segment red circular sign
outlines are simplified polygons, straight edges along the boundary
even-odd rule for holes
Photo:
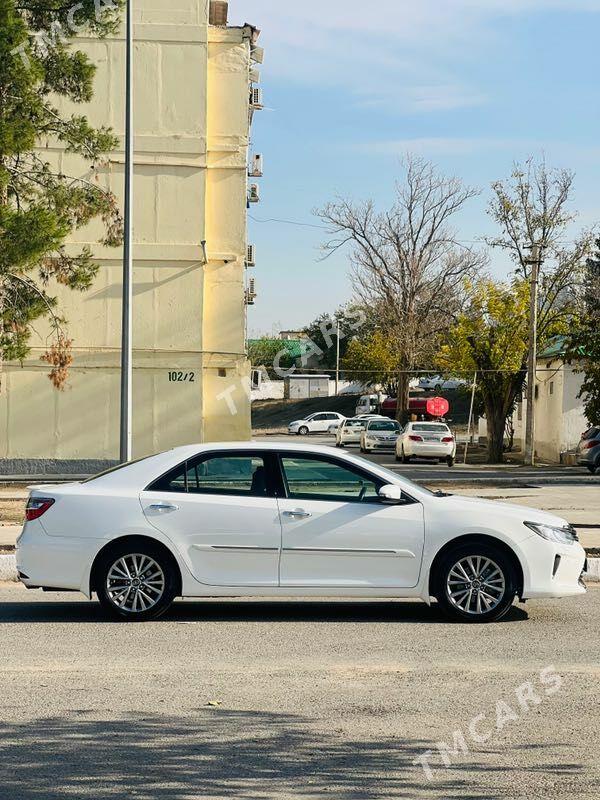
[[[427,412],[429,416],[436,418],[444,417],[448,414],[450,407],[449,403],[445,398],[439,397],[435,397],[427,400]]]

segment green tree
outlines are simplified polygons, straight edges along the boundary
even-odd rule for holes
[[[389,396],[397,396],[398,386],[399,354],[390,337],[380,330],[375,330],[366,336],[351,341],[346,351],[342,366],[348,378],[369,385],[381,385]]]
[[[104,224],[104,245],[118,246],[123,231],[115,196],[100,186],[96,179],[103,154],[115,148],[117,141],[108,128],[94,129],[84,116],[61,112],[57,106],[59,100],[77,104],[91,101],[95,67],[84,53],[72,47],[69,38],[75,25],[79,33],[103,36],[118,29],[120,3],[107,0],[83,0],[73,7],[62,0],[0,0],[0,379],[3,360],[21,360],[28,355],[33,322],[42,318],[49,321],[52,333],[51,344],[44,358],[51,366],[50,377],[57,389],[63,387],[71,359],[66,323],[52,290],[52,281],[74,290],[85,291],[92,283],[98,269],[87,247],[74,255],[66,250],[65,241],[71,233],[99,217]],[[40,143],[51,143],[81,157],[91,175],[85,178],[67,175],[44,157]]]
[[[271,380],[281,380],[282,377],[281,372],[286,371],[295,366],[297,359],[291,352],[285,341],[278,338],[270,337],[265,337],[258,339],[250,340],[248,344],[248,356],[251,363],[252,367],[263,367],[267,370],[268,375]]]
[[[587,260],[587,272],[583,296],[583,306],[580,320],[569,340],[568,355],[570,362],[575,364],[577,371],[584,374],[584,382],[579,396],[584,400],[585,414],[591,425],[600,425],[600,237],[596,241],[596,253]]]
[[[304,331],[311,341],[324,369],[335,370],[337,358],[337,327],[339,322],[340,338],[340,362],[344,361],[349,348],[355,337],[363,335],[368,328],[367,315],[360,306],[350,305],[339,308],[333,315],[325,313],[316,318]]]
[[[442,368],[463,373],[478,373],[478,384],[484,405],[488,431],[488,459],[491,464],[503,462],[503,450],[506,421],[514,409],[516,400],[522,390],[526,375],[528,345],[529,287],[526,281],[515,281],[512,285],[494,282],[488,278],[477,283],[472,294],[469,308],[459,319],[441,350],[439,360]]]

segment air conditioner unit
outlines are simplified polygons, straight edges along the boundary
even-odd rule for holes
[[[253,110],[261,110],[264,108],[263,99],[263,91],[261,88],[253,87],[250,91],[250,105]]]
[[[260,188],[258,184],[252,184],[249,186],[248,197],[248,203],[260,203]]]
[[[251,57],[254,62],[260,64],[264,63],[264,48],[256,46],[252,46],[251,51]]]
[[[253,278],[248,281],[248,286],[245,293],[245,299],[246,305],[254,305],[257,296],[255,288],[255,279]]]
[[[247,248],[246,267],[256,267],[256,249],[254,244],[249,244]]]
[[[249,168],[249,177],[258,178],[263,177],[263,157],[260,153],[252,157],[251,164]]]

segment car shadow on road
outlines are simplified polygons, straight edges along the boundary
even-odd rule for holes
[[[338,800],[383,800],[391,797],[438,800],[487,798],[493,800],[504,796],[512,774],[510,767],[495,762],[495,754],[462,753],[451,771],[443,769],[439,756],[432,755],[433,777],[428,780],[417,758],[435,749],[435,742],[404,737],[400,729],[395,735],[363,737],[323,728],[324,723],[299,715],[261,711],[199,708],[182,717],[137,712],[115,718],[100,710],[73,711],[66,715],[15,723],[0,722],[0,798],[27,800],[56,800],[67,797],[101,800],[126,797],[183,800],[194,798],[241,798],[249,800],[332,797]],[[543,762],[522,768],[520,778],[535,788],[540,775],[576,781],[583,768],[578,764],[556,765],[547,754]],[[506,746],[500,760],[506,759]]]
[[[152,624],[169,623],[220,622],[332,623],[454,624],[446,619],[434,603],[430,608],[423,602],[400,601],[385,601],[267,600],[204,600],[186,601],[182,600],[174,604],[164,617]],[[108,619],[97,602],[57,600],[49,597],[47,601],[8,602],[0,603],[0,623],[104,623],[123,624],[117,620]],[[503,625],[528,620],[527,612],[522,607],[514,606],[506,617],[499,623]]]

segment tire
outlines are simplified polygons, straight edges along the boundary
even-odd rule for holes
[[[455,461],[454,457],[450,456],[448,456],[446,460],[446,462],[449,468],[451,468],[454,466],[455,462]]]
[[[587,466],[588,471],[593,475],[595,475],[598,469],[599,468],[595,465],[589,464]]]
[[[446,616],[453,620],[466,623],[488,623],[500,620],[511,608],[517,592],[517,578],[514,566],[503,550],[498,547],[484,543],[474,542],[459,546],[444,555],[436,573],[435,595],[442,610]],[[478,591],[479,575],[484,579],[480,585],[486,588],[486,592],[482,594]],[[466,581],[461,580],[464,571]]]
[[[407,456],[406,455],[403,448],[402,453],[402,463],[407,464],[409,464],[411,460],[411,457]]]
[[[441,392],[443,387],[442,386],[441,384],[436,384],[436,385],[434,388],[435,392],[439,393],[440,392]]]
[[[396,462],[401,463],[403,460],[403,458],[399,455],[396,452],[395,458]]]
[[[299,428],[298,435],[302,436],[306,436],[309,435],[309,431],[308,427],[304,426],[303,426]]]
[[[172,604],[179,591],[179,582],[177,568],[173,558],[168,557],[162,548],[146,541],[138,544],[134,542],[125,542],[110,549],[104,554],[95,572],[96,577],[95,584],[99,602],[103,609],[109,616],[130,622],[154,620],[164,614]],[[134,575],[134,570],[143,568],[140,584],[141,591],[137,591],[133,583],[138,579],[137,574],[130,585],[127,573]],[[122,586],[124,591],[118,597]]]

